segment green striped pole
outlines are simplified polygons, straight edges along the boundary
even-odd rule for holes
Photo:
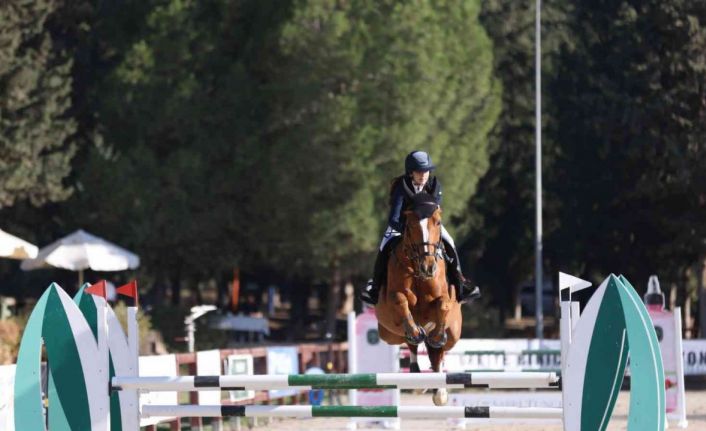
[[[490,372],[468,373],[395,373],[296,375],[238,375],[204,376],[150,377],[113,377],[112,382],[112,390],[171,391],[231,390],[265,390],[295,388],[304,389],[396,389],[469,388],[473,387],[484,388],[545,388],[558,387],[559,377],[553,372]]]
[[[301,418],[324,417],[392,417],[412,419],[436,419],[459,418],[494,419],[562,419],[562,408],[481,407],[460,407],[452,406],[446,407],[424,406],[267,406],[257,405],[253,406],[191,405],[143,405],[142,410],[142,418],[159,417],[276,417]]]

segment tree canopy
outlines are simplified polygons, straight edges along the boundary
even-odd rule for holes
[[[72,82],[72,54],[63,50],[63,42],[54,38],[51,33],[52,21],[59,6],[59,1],[41,0],[34,2],[3,2],[0,6],[0,82],[0,208],[12,206],[17,200],[27,200],[37,206],[66,199],[71,192],[64,180],[69,175],[75,148],[73,136],[78,128],[71,112]]]
[[[4,223],[42,245],[80,227],[135,250],[142,258],[141,276],[150,283],[189,281],[189,287],[210,279],[226,280],[233,268],[298,285],[331,284],[367,277],[386,220],[390,179],[403,173],[404,156],[417,148],[430,152],[444,187],[444,222],[462,248],[462,262],[495,305],[509,310],[512,289],[534,277],[534,7],[532,2],[420,0],[412,3],[389,0],[127,0],[119,2],[44,0],[32,2],[4,2],[0,7],[0,215]],[[595,2],[546,1],[543,8],[544,266],[549,275],[559,268],[589,277],[614,272],[634,274],[638,282],[657,270],[677,281],[704,259],[704,147],[705,6],[687,0]],[[12,278],[16,267],[2,262],[0,274]]]

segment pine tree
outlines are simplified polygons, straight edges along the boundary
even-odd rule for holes
[[[387,218],[389,181],[403,172],[403,159],[411,150],[424,149],[432,154],[444,187],[444,216],[449,229],[463,232],[465,216],[461,211],[488,165],[487,137],[499,110],[498,82],[492,76],[492,54],[490,42],[478,21],[479,2],[426,1],[408,5],[393,1],[315,2],[296,2],[292,17],[283,28],[280,43],[284,64],[274,75],[269,124],[262,140],[269,143],[266,169],[269,181],[261,181],[268,192],[261,194],[263,206],[258,211],[273,218],[278,229],[269,228],[257,235],[273,247],[262,253],[270,258],[281,255],[285,262],[297,262],[297,256],[315,256],[306,264],[328,268],[333,256],[353,263],[353,256],[374,252]],[[280,243],[273,236],[283,234]]]
[[[463,247],[476,280],[490,297],[500,305],[501,313],[509,309],[513,299],[513,288],[532,281],[531,276],[534,270],[535,208],[535,74],[534,60],[535,38],[534,34],[535,14],[534,2],[519,2],[508,0],[492,0],[483,2],[481,20],[493,41],[494,72],[502,84],[502,111],[491,135],[490,168],[479,184],[479,192],[470,200],[469,211],[473,215],[471,235]],[[560,47],[569,43],[567,23],[570,13],[567,2],[560,0],[543,1],[542,18],[542,74],[545,85],[543,95],[545,110],[543,118],[547,121],[553,95],[546,91],[546,84],[555,76],[556,58]],[[545,170],[549,163],[554,146],[552,136],[545,133],[543,147]],[[551,232],[552,220],[545,218],[545,232]]]
[[[644,281],[654,270],[675,278],[704,256],[704,227],[701,221],[706,215],[704,199],[704,127],[706,111],[706,10],[701,2],[642,0],[577,4],[573,27],[577,38],[576,50],[562,54],[560,71],[551,92],[556,93],[556,139],[562,146],[549,187],[560,203],[561,225],[550,245],[557,264],[582,264],[586,273],[624,272]]]
[[[72,64],[71,53],[64,51],[59,43],[52,38],[48,23],[59,6],[58,1],[34,1],[30,2],[3,2],[0,7],[0,113],[0,207],[12,206],[17,200],[29,200],[34,206],[62,200],[69,196],[70,192],[64,181],[70,171],[70,165],[75,149],[72,137],[77,126],[71,116]]]

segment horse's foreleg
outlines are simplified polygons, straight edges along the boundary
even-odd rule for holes
[[[449,300],[442,298],[438,298],[432,308],[433,312],[433,320],[435,328],[429,335],[427,338],[427,344],[433,348],[440,348],[444,347],[448,340],[446,331],[448,326],[448,318],[451,308],[451,304]]]
[[[406,343],[417,345],[423,342],[426,338],[426,331],[415,322],[410,310],[407,297],[404,293],[398,292],[394,296],[393,308],[396,315],[400,317],[402,321],[401,324],[404,330]]]

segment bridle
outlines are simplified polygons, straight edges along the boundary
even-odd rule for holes
[[[440,235],[438,242],[434,243],[424,241],[413,243],[410,234],[410,229],[405,228],[403,235],[403,249],[405,257],[412,263],[412,275],[416,278],[426,280],[434,278],[438,269],[437,261],[444,258],[444,252],[443,242]],[[429,268],[424,264],[427,257],[434,257],[434,263]]]
[[[441,259],[443,261],[445,254],[441,234],[439,238],[439,242],[431,243],[427,241],[414,243],[412,240],[408,226],[404,227],[402,248],[404,256],[412,265],[411,275],[417,279],[426,280],[434,278],[438,268],[437,261]],[[402,189],[409,199],[414,199],[417,194],[407,184],[402,178]],[[429,268],[425,264],[425,258],[433,256],[434,262]],[[439,203],[432,203],[437,209]],[[401,262],[397,259],[401,267]],[[404,268],[409,271],[408,267]],[[438,190],[438,182],[436,186]]]

